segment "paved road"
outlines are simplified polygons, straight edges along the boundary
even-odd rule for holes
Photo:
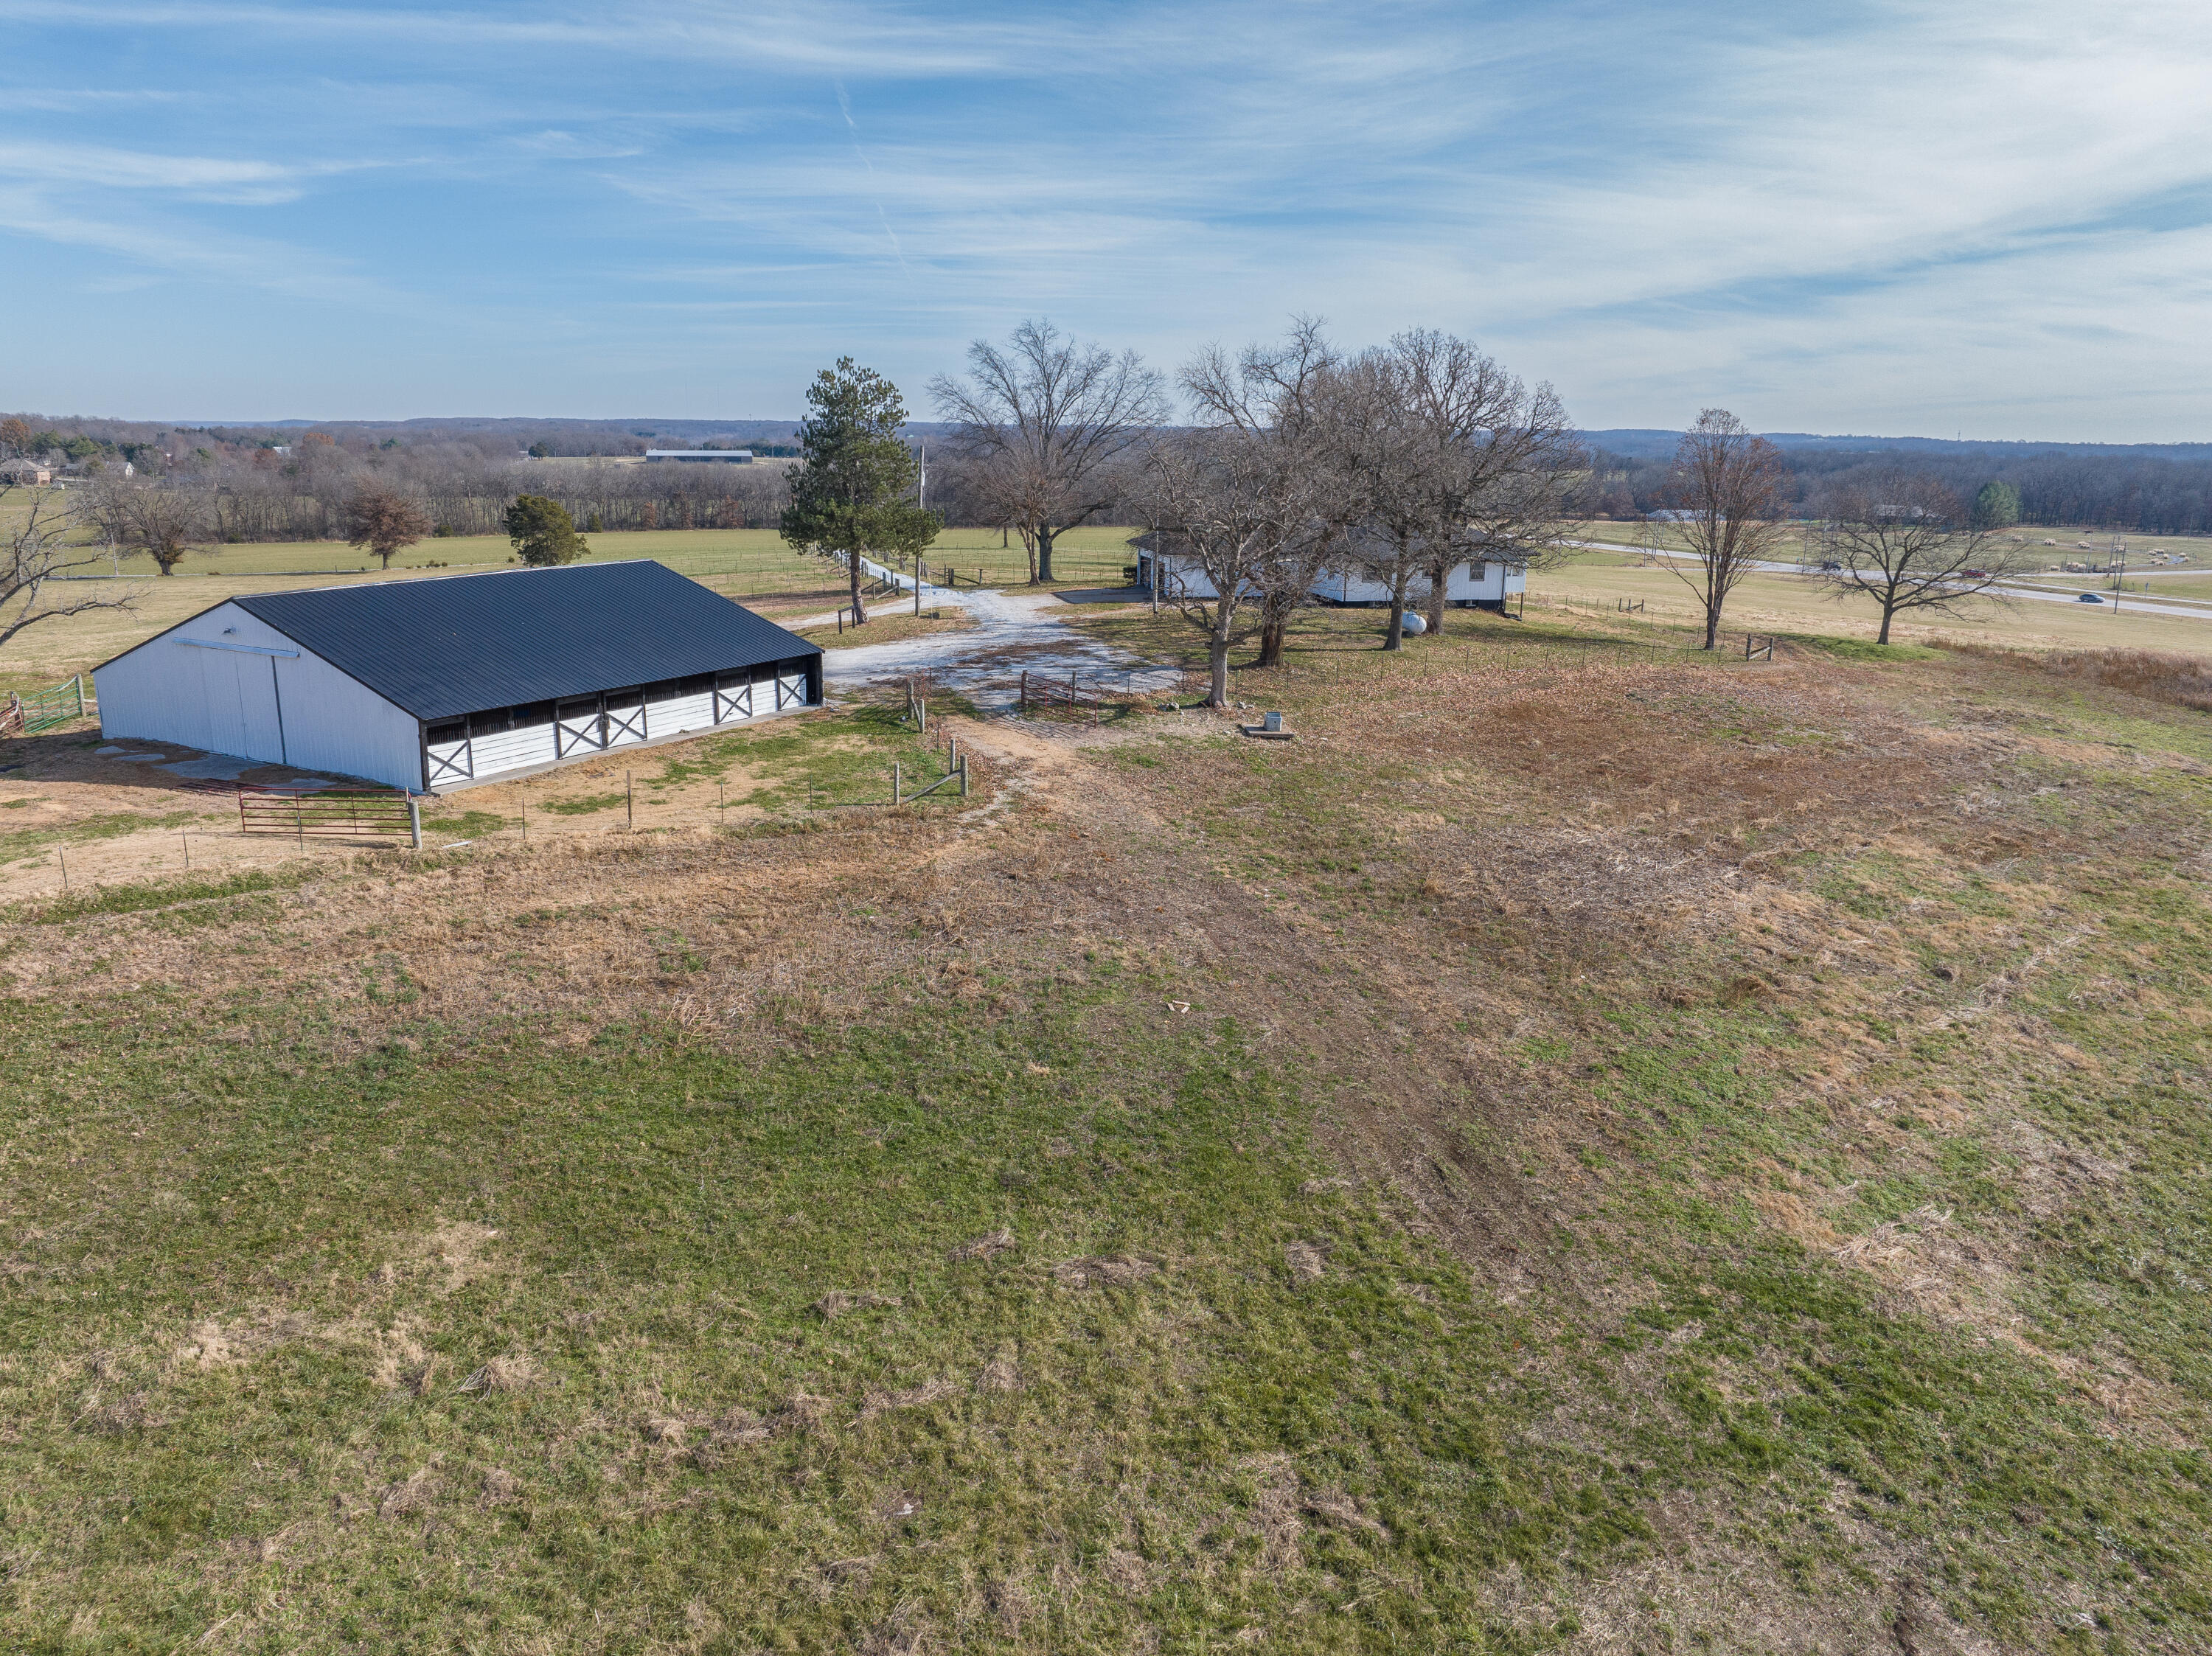
[[[2026,600],[2073,604],[2109,615],[2153,614],[2212,622],[2212,605],[2194,608],[2180,601],[2160,602],[2156,597],[2131,593],[2115,595],[2106,591],[2102,605],[2082,605],[2077,594],[2006,584],[1992,590],[2005,596]],[[1796,574],[1805,573],[1796,562],[1759,561],[1753,566],[1762,572]],[[1641,549],[1608,543],[1583,541],[1568,543],[1584,549],[1634,552]]]

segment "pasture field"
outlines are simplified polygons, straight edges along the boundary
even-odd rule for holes
[[[389,577],[362,567],[372,561],[338,543],[302,543],[233,546],[186,559],[175,577],[160,579],[144,560],[121,560],[126,585],[140,595],[133,611],[96,613],[33,628],[0,648],[0,688],[46,684],[88,669],[232,594],[445,573],[484,573],[510,566],[511,549],[504,537],[480,537],[425,540],[397,557]],[[842,573],[823,560],[793,552],[774,531],[707,531],[588,535],[592,560],[655,559],[776,620],[830,612],[843,601]],[[1061,586],[1120,585],[1132,529],[1108,527],[1070,531],[1057,552]],[[950,559],[967,585],[980,567],[988,585],[1025,582],[1026,567],[1018,542],[1009,550],[999,548],[997,531],[948,530],[930,555],[933,572]]]
[[[2082,560],[2090,555],[2080,543],[2086,542],[2101,561],[2115,531],[2029,525],[2006,532],[2020,541],[2030,564],[2054,570],[2067,559]],[[1686,546],[1679,528],[1670,524],[1596,520],[1571,526],[1578,538],[1632,550],[1641,549],[1653,535],[1662,547],[1680,551]],[[2212,536],[2142,536],[2126,532],[2120,537],[2128,545],[2131,579],[2137,571],[2159,567],[2146,561],[2152,552],[2185,554],[2197,567],[2212,561]],[[1810,549],[1809,526],[1793,528],[1779,555],[1792,559]]]
[[[1893,641],[1918,643],[1955,639],[2019,649],[2128,648],[2212,655],[2212,611],[2204,619],[2153,614],[2131,609],[2132,590],[2117,604],[2090,605],[2022,599],[2006,604],[1986,600],[1958,616],[1901,616],[1893,629]],[[1596,623],[1647,621],[1663,630],[1678,630],[1694,624],[1700,612],[1692,590],[1665,567],[1640,566],[1636,557],[1600,550],[1571,555],[1564,565],[1534,573],[1529,584],[1532,609],[1584,615]],[[1879,631],[1879,616],[1869,603],[1834,601],[1800,576],[1762,572],[1747,575],[1730,596],[1724,615],[1724,629],[1740,636],[1745,631],[1820,634],[1874,639]],[[2201,590],[2180,576],[2154,579],[2151,602],[2195,597]],[[1619,605],[1641,601],[1644,610],[1623,618]],[[2056,577],[2038,583],[2057,586]]]
[[[2191,1653],[2212,1644],[2212,1191],[2210,723],[2206,713],[1985,657],[1808,636],[1747,667],[1535,610],[1381,653],[1369,615],[1303,616],[1285,669],[1238,668],[1239,697],[1287,711],[1295,743],[1249,743],[1207,713],[1127,709],[1066,725],[945,718],[980,763],[975,797],[899,812],[865,803],[877,768],[932,753],[883,706],[858,704],[635,756],[635,774],[543,778],[527,845],[493,789],[443,802],[459,848],[252,847],[253,860],[154,867],[177,797],[60,734],[9,744],[0,822],[109,864],[65,894],[40,867],[1,889],[0,1647],[32,1652],[1644,1652]],[[1152,653],[1172,647],[1162,622],[1129,610],[1083,619]]]

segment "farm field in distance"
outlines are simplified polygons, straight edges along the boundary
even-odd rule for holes
[[[2121,602],[2092,605],[2028,599],[1978,603],[1960,616],[1901,614],[1893,631],[1893,640],[1917,643],[1950,638],[2021,650],[2124,648],[2212,656],[2212,608],[2202,618],[2137,612],[2130,606],[2138,581],[2131,570]],[[1531,605],[1584,614],[1601,625],[1607,616],[1632,623],[1645,619],[1670,630],[1690,626],[1700,612],[1693,591],[1664,566],[1643,565],[1634,553],[1589,550],[1571,555],[1562,565],[1530,576]],[[1872,640],[1878,634],[1878,612],[1866,600],[1835,601],[1797,575],[1759,571],[1746,576],[1728,601],[1723,627],[1739,638],[1746,631],[1855,636]],[[2198,586],[2193,575],[2153,576],[2150,603],[2212,596],[2212,582]],[[1644,610],[1623,617],[1622,603],[1643,602]],[[2040,577],[2036,584],[2057,588],[2061,577]],[[2076,579],[2075,587],[2101,591],[2097,583]]]
[[[186,558],[174,578],[159,579],[146,559],[121,559],[124,573],[143,576],[143,596],[133,612],[100,612],[32,628],[0,650],[0,688],[46,684],[83,670],[232,594],[447,573],[486,573],[509,567],[513,549],[502,536],[425,539],[396,558],[389,577],[362,567],[374,561],[340,543],[319,542],[234,545]],[[593,561],[653,558],[777,620],[826,613],[840,606],[846,591],[842,572],[823,560],[793,552],[773,530],[699,530],[586,535]],[[1069,531],[1056,550],[1057,586],[1121,585],[1131,529],[1106,527]],[[1019,542],[1002,549],[997,531],[947,531],[932,553],[933,571],[948,559],[968,584],[980,567],[988,585],[1025,582],[1028,572]]]
[[[30,1651],[734,1651],[2197,1652],[2212,1641],[2206,1022],[2212,1018],[2212,728],[2204,712],[1992,657],[1808,634],[1753,666],[1671,650],[1583,613],[1467,617],[1392,658],[1357,611],[1303,616],[1283,670],[1238,669],[1238,696],[1287,713],[1295,743],[1247,743],[1217,716],[1133,707],[1068,724],[945,718],[979,763],[975,795],[897,813],[866,803],[879,767],[939,753],[877,699],[667,749],[535,784],[529,844],[498,789],[441,802],[458,849],[267,846],[210,869],[118,864],[67,894],[35,865],[0,889],[0,1010],[16,1082],[0,1128],[1,1646]],[[83,731],[10,743],[0,823],[77,855],[155,855],[173,794],[94,782]],[[1079,618],[1158,660],[1182,647],[1163,621],[1126,609]]]

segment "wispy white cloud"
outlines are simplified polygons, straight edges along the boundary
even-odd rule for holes
[[[1821,427],[2011,404],[2021,423],[2172,426],[2212,367],[2197,232],[2212,215],[2212,42],[2197,0],[2112,0],[2093,16],[2060,0],[1846,0],[1815,13],[1729,0],[1692,10],[1650,0],[1465,5],[1141,4],[1076,10],[865,0],[360,6],[0,0],[20,38],[72,43],[88,65],[122,28],[198,56],[146,94],[6,140],[21,100],[0,100],[0,174],[36,191],[19,232],[188,272],[193,240],[240,204],[268,210],[260,280],[347,281],[569,340],[576,374],[723,363],[725,395],[787,409],[805,362],[860,337],[909,378],[939,367],[965,336],[1048,308],[1071,326],[1171,357],[1201,340],[1270,331],[1292,310],[1322,310],[1355,341],[1424,321],[1474,333],[1560,385],[1594,423],[1662,423],[1714,399],[1757,404],[1765,423]],[[248,72],[215,44],[245,33],[264,45]],[[191,135],[157,97],[191,86]],[[56,88],[91,82],[64,60],[40,77]]]
[[[87,185],[116,189],[175,191],[204,200],[259,204],[295,199],[299,192],[300,169],[270,162],[158,154],[52,143],[0,141],[0,174],[52,185]]]

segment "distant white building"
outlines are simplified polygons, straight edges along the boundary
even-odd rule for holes
[[[1148,534],[1136,537],[1138,586],[1149,590],[1157,581],[1163,601],[1183,597],[1206,601],[1218,595],[1196,559],[1158,548],[1154,536]],[[1526,591],[1527,570],[1496,561],[1469,560],[1454,566],[1447,577],[1446,600],[1452,604],[1502,606],[1509,596]],[[1389,585],[1352,564],[1319,571],[1309,590],[1311,597],[1323,604],[1356,607],[1388,606],[1391,597]],[[1409,583],[1407,599],[1409,609],[1425,606],[1431,585],[1425,573],[1417,573]]]
[[[750,464],[754,458],[752,452],[747,449],[732,450],[664,450],[648,449],[644,458],[648,462]]]

